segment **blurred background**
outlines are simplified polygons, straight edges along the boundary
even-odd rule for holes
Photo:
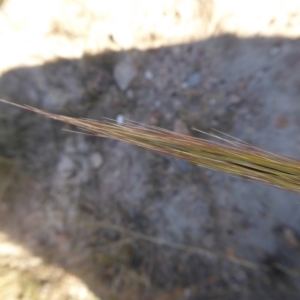
[[[298,195],[201,168],[176,159],[115,141],[62,131],[74,128],[1,103],[0,108],[0,299],[9,299],[294,299],[300,299],[300,208]],[[0,8],[0,98],[71,116],[98,119],[105,117],[120,121],[128,119],[198,137],[207,137],[191,128],[209,132],[213,128],[269,151],[300,159],[300,2],[289,0],[242,1],[232,0],[113,0],[109,1],[93,0],[1,0]]]

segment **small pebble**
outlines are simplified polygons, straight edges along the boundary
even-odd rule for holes
[[[240,103],[241,102],[241,98],[239,96],[235,95],[231,95],[229,98],[229,104],[231,105],[235,105]]]
[[[137,74],[137,71],[135,66],[133,60],[128,57],[119,62],[115,67],[114,70],[114,78],[119,88],[123,91],[127,89]]]
[[[154,105],[157,109],[158,108],[161,106],[161,102],[157,100],[158,101],[155,101]]]
[[[117,125],[118,124],[123,124],[124,122],[124,116],[121,114],[119,114],[116,118]]]
[[[158,126],[160,120],[162,116],[161,112],[158,110],[154,110],[150,115],[149,121],[149,125],[154,126]]]
[[[188,87],[195,87],[199,84],[200,80],[200,74],[201,73],[197,72],[193,74],[188,78],[187,83]]]
[[[153,73],[151,71],[147,70],[144,75],[147,80],[152,80],[153,78]]]
[[[68,178],[72,172],[76,169],[76,166],[71,158],[67,155],[63,155],[60,160],[57,167],[58,169],[58,171],[62,177],[63,178]]]
[[[187,126],[182,120],[178,119],[176,119],[174,123],[174,131],[177,133],[185,135],[191,136],[190,130],[189,130]]]
[[[215,100],[217,99],[212,99],[210,100],[209,101],[210,105],[215,105],[217,101]]]
[[[185,82],[181,84],[181,88],[184,89],[186,89],[188,86],[189,85]]]
[[[134,93],[130,88],[126,93],[126,97],[129,99],[133,99],[134,97]]]
[[[103,162],[103,158],[102,157],[98,152],[93,152],[95,153],[90,154],[89,159],[91,166],[95,169],[96,169],[100,168]]]

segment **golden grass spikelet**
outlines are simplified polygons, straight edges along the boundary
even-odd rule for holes
[[[296,192],[300,192],[300,161],[265,151],[242,142],[225,140],[228,144],[226,145],[212,141],[192,137],[155,127],[144,126],[140,124],[132,122],[126,122],[121,125],[109,120],[98,121],[64,116],[47,112],[28,106],[16,104],[5,100],[0,101],[9,104],[38,113],[50,118],[61,121],[68,124],[74,125],[91,135],[115,139],[156,151],[165,154],[173,156],[207,168],[225,172],[246,179],[259,181],[279,188]]]

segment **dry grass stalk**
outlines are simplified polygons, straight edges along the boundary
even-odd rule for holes
[[[224,140],[229,143],[226,145],[207,140],[192,137],[159,128],[143,126],[143,125],[131,122],[126,122],[120,125],[108,120],[98,121],[64,116],[47,112],[28,106],[16,104],[5,100],[0,101],[9,104],[38,113],[50,118],[61,121],[68,124],[74,125],[91,135],[110,138],[119,140],[179,158],[204,167],[229,173],[245,179],[260,181],[279,188],[296,192],[300,192],[300,161],[265,151],[241,142],[231,141]]]
[[[123,234],[128,235],[133,239],[143,240],[144,241],[158,245],[163,246],[169,247],[177,250],[199,255],[208,259],[215,260],[219,259],[226,260],[234,264],[242,266],[249,269],[255,270],[259,270],[268,271],[267,267],[263,265],[254,263],[250,261],[231,255],[223,254],[218,254],[200,247],[188,246],[183,244],[170,241],[157,237],[146,235],[142,233],[126,229],[121,226],[104,221],[102,221],[97,223],[97,226],[104,228],[111,229]],[[289,274],[293,274],[293,277],[299,277],[298,271],[287,269],[283,271]],[[278,263],[278,268],[280,267],[282,269],[285,267]]]

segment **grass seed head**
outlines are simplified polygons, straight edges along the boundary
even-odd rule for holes
[[[207,168],[225,172],[246,179],[259,181],[274,186],[284,189],[296,192],[300,192],[300,161],[265,151],[239,141],[232,141],[220,138],[228,144],[197,138],[177,133],[160,128],[146,126],[133,122],[126,122],[119,124],[110,120],[106,120],[98,121],[64,116],[43,111],[29,106],[12,103],[8,101],[0,99],[0,101],[20,108],[29,110],[53,119],[69,124],[73,125],[90,135],[115,139],[182,159],[187,161]]]

